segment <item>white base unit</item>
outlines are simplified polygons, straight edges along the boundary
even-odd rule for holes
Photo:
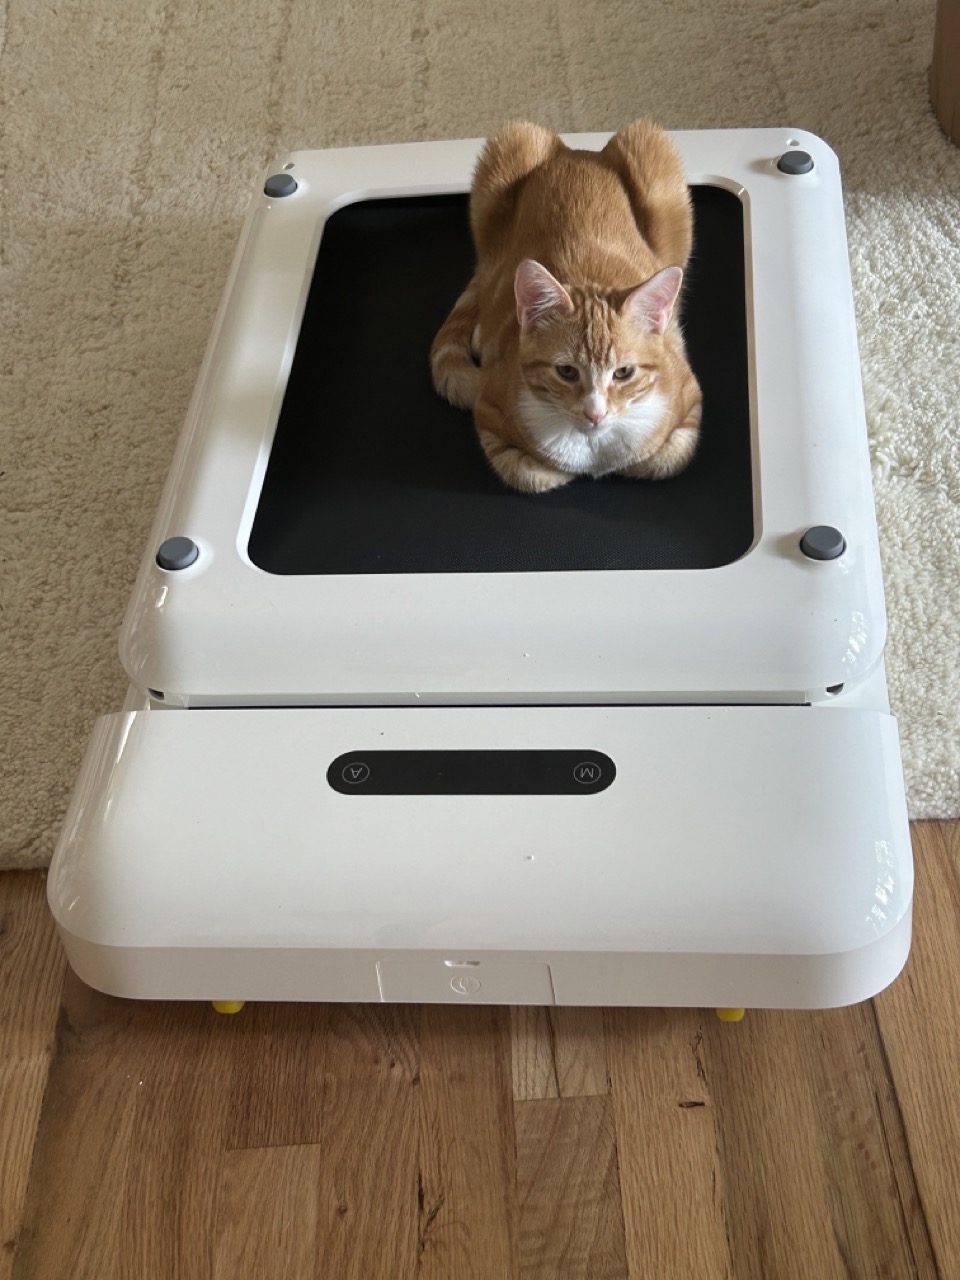
[[[125,710],[98,721],[51,869],[48,896],[72,965],[90,985],[117,995],[149,999],[429,1001],[524,1004],[828,1008],[869,998],[895,979],[910,950],[912,862],[896,727],[888,709],[883,664],[886,627],[837,160],[822,140],[792,129],[675,134],[696,199],[698,248],[684,323],[691,360],[705,391],[704,447],[690,471],[670,482],[578,481],[559,493],[527,498],[498,488],[479,450],[470,420],[435,398],[426,373],[429,341],[469,274],[465,197],[479,141],[294,153],[273,168],[289,180],[255,197],[124,626],[120,653],[132,684]],[[431,432],[432,470],[392,459],[390,434],[373,443],[326,397],[339,336],[324,319],[347,262],[347,291],[379,273],[378,252],[411,275],[390,293],[410,300],[409,324],[397,326],[397,430]],[[803,550],[806,531],[825,525],[840,552],[819,560]],[[165,566],[157,550],[178,538],[184,567]],[[780,165],[783,153],[800,147],[812,163]],[[601,148],[607,135],[576,135],[571,145]]]
[[[443,1000],[527,1003],[817,1007],[860,1001],[888,984],[904,964],[909,944],[912,867],[894,720],[882,712],[809,708],[621,708],[305,709],[121,713],[99,721],[50,880],[50,896],[74,968],[92,985],[122,996],[326,1000]],[[508,786],[513,775],[517,793],[458,794],[458,787]]]

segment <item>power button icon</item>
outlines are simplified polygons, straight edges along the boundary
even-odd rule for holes
[[[602,780],[602,768],[596,761],[584,761],[577,764],[574,769],[574,778],[577,783],[584,786],[596,784]]]
[[[458,975],[451,979],[450,985],[451,989],[460,994],[467,995],[471,995],[475,994],[480,990],[482,985],[480,981],[471,975]]]

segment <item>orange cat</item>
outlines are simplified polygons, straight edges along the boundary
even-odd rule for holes
[[[475,274],[437,335],[431,353],[434,385],[455,406],[473,409],[480,442],[492,466],[511,488],[538,493],[566,484],[576,475],[620,474],[655,479],[675,475],[691,461],[696,448],[701,415],[701,392],[685,357],[675,307],[692,241],[692,211],[681,162],[668,136],[650,122],[638,121],[620,130],[600,152],[573,151],[555,134],[529,123],[512,123],[485,144],[477,165],[470,199],[470,218],[477,259]]]

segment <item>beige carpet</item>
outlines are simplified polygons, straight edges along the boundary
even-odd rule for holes
[[[889,669],[914,816],[960,815],[960,456],[957,427],[960,372],[960,152],[943,139],[929,110],[925,86],[933,33],[933,0],[712,0],[593,0],[392,0],[180,0],[7,0],[0,58],[3,218],[0,251],[0,729],[0,866],[40,866],[48,861],[94,717],[119,707],[126,690],[115,647],[122,614],[232,256],[245,206],[265,161],[278,149],[483,135],[516,114],[565,130],[603,130],[648,112],[668,127],[800,125],[821,134],[838,150],[843,170],[891,618]]]

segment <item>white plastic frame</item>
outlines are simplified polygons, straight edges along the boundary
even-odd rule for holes
[[[295,176],[299,187],[291,197],[253,201],[124,625],[121,661],[137,688],[160,690],[171,705],[807,701],[836,685],[856,686],[880,666],[886,629],[838,164],[828,145],[804,131],[777,129],[675,133],[690,182],[722,185],[738,194],[744,205],[756,539],[749,553],[733,564],[710,570],[278,577],[253,566],[246,549],[326,217],[346,203],[370,197],[467,191],[480,140],[292,153],[276,162]],[[840,527],[848,547],[839,559],[824,564],[805,559],[798,546],[803,530],[818,523]],[[174,534],[192,537],[201,550],[197,563],[179,572],[165,572],[154,563],[157,546]],[[799,145],[815,159],[811,174],[787,177],[776,169],[780,154]],[[568,135],[571,145],[599,149],[609,134]]]

